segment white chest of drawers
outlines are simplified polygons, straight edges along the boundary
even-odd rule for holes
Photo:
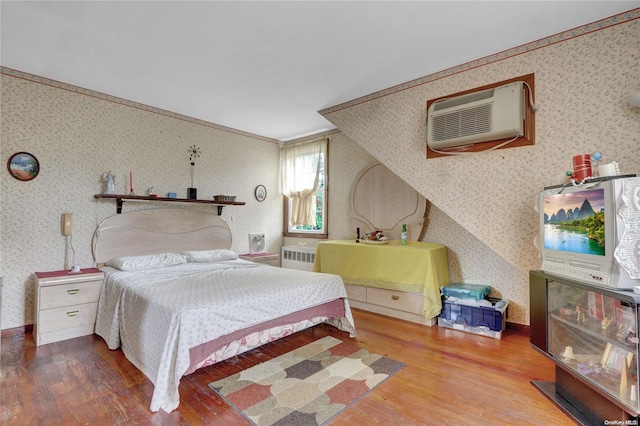
[[[425,318],[423,313],[424,299],[424,295],[420,293],[397,291],[357,285],[344,284],[345,286],[351,307],[365,310],[425,325],[432,326],[436,324],[437,319],[433,318],[429,319]]]
[[[104,276],[103,272],[95,268],[89,268],[73,274],[63,271],[39,272],[35,273],[37,279],[36,288],[35,322],[33,331],[36,345],[40,345],[90,334],[94,333],[98,300]]]

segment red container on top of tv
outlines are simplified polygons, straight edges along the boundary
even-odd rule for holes
[[[590,154],[581,154],[573,157],[573,178],[577,182],[581,182],[588,178],[592,177],[591,156]]]

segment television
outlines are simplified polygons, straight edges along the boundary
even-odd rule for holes
[[[542,263],[541,269],[546,272],[575,279],[587,283],[617,289],[629,289],[640,285],[640,179],[632,175],[625,175],[590,179],[581,184],[569,184],[546,187],[539,194],[538,202],[539,222],[539,233],[538,242]]]

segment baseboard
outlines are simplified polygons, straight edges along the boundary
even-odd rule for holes
[[[29,325],[7,329],[2,330],[0,336],[3,338],[7,337],[11,337],[22,336],[26,334],[32,334],[33,332],[33,324],[29,324]]]
[[[526,325],[509,322],[506,322],[506,328],[508,329],[512,329],[520,332],[524,332],[529,333],[530,331],[530,326]]]

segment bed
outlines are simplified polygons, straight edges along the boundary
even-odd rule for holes
[[[170,412],[178,407],[180,378],[202,367],[210,365],[324,321],[355,336],[355,328],[343,282],[339,276],[271,267],[240,259],[231,249],[231,231],[224,218],[199,211],[178,209],[149,209],[115,215],[103,221],[96,230],[92,244],[95,261],[105,273],[98,306],[96,333],[104,339],[111,350],[121,348],[126,357],[151,380],[155,387],[149,409]]]

